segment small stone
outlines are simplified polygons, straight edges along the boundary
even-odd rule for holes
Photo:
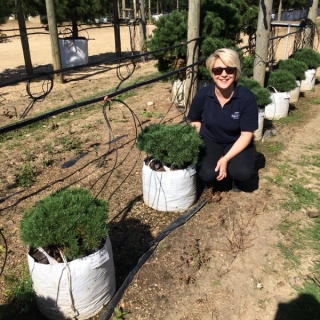
[[[320,216],[320,213],[319,212],[315,212],[309,211],[307,213],[310,219],[311,218],[315,218]]]
[[[13,220],[9,220],[5,222],[5,225],[9,226],[14,224]]]
[[[260,283],[259,284],[258,282],[257,287],[260,291],[263,287],[264,286]]]
[[[153,106],[154,104],[154,102],[150,101],[148,102],[147,103],[148,106]]]

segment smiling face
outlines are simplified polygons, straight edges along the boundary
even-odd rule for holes
[[[231,88],[233,89],[233,85],[235,80],[236,74],[236,68],[231,68],[234,66],[228,66],[223,63],[221,59],[218,58],[215,62],[213,66],[212,73],[212,77],[216,85],[216,87],[223,91],[223,90],[227,90]],[[223,70],[219,69],[223,67]]]

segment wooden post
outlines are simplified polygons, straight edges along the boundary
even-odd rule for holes
[[[126,11],[123,9],[126,9],[126,0],[122,0],[122,18],[125,19],[126,19]]]
[[[145,4],[144,0],[138,0],[140,1],[138,9],[139,11],[139,31],[140,53],[142,54],[146,52],[146,48],[145,44],[146,40],[146,30],[145,11]],[[142,56],[142,60],[144,61],[144,59]]]
[[[260,85],[264,86],[267,58],[268,60],[268,47],[270,35],[271,18],[272,6],[272,0],[260,0],[259,7],[258,23],[257,27],[256,36],[256,44],[253,75],[253,78],[260,83]]]
[[[199,38],[200,30],[200,0],[189,0],[188,25],[188,41],[193,40],[191,39]],[[198,64],[197,66],[192,67],[190,71],[187,71],[186,83],[185,94],[185,98],[186,108],[189,109],[194,96],[197,91],[197,87],[198,87],[197,83],[198,79],[197,75],[198,73]],[[198,61],[199,55],[199,41],[193,41],[188,44],[187,49],[187,65],[191,64]]]
[[[151,0],[148,0],[148,9],[149,23],[150,24],[152,19],[151,8]]]
[[[54,70],[58,70],[62,69],[61,59],[60,52],[57,27],[55,11],[54,2],[53,0],[45,0],[46,2],[46,9],[49,29],[50,35],[53,64],[53,68]],[[64,81],[62,72],[55,74],[54,78],[58,82],[63,83]]]
[[[113,24],[114,28],[115,46],[115,53],[117,57],[121,57],[121,47],[120,28],[118,11],[118,0],[113,0]]]
[[[29,46],[27,32],[24,15],[24,12],[22,6],[21,0],[15,0],[15,6],[17,11],[17,15],[19,27],[20,37],[25,63],[26,73],[29,76],[33,74],[33,71],[31,59]]]
[[[137,17],[137,6],[136,1],[138,0],[133,0],[134,10],[134,18],[136,21]]]

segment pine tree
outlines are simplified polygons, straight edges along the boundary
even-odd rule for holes
[[[256,20],[258,12],[257,7],[253,6],[249,7],[245,1],[239,0],[229,1],[219,0],[213,1],[207,0],[203,0],[201,6],[200,31],[201,40],[200,43],[200,53],[201,57],[207,57],[217,49],[223,47],[235,48],[240,41],[239,35],[242,30],[241,28],[248,30],[250,26],[256,25]],[[147,45],[150,50],[154,50],[165,47],[180,44],[187,40],[187,11],[178,12],[174,11],[167,16],[161,17],[156,23],[157,29],[155,29],[152,37],[147,41]],[[153,55],[158,60],[157,67],[160,72],[167,72],[175,69],[178,60],[185,57],[186,53],[186,47],[169,50],[159,52]],[[201,78],[210,79],[210,75],[203,65],[199,67]],[[255,32],[255,28],[251,28],[249,32]]]

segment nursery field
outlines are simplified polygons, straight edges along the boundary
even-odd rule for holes
[[[320,319],[320,303],[310,294],[301,295],[299,290],[309,281],[316,283],[318,278],[315,269],[319,258],[304,228],[310,229],[320,214],[320,125],[320,94],[318,80],[314,90],[303,93],[297,103],[291,104],[288,117],[278,121],[265,121],[265,132],[263,140],[256,143],[256,178],[246,185],[246,192],[234,193],[227,183],[219,185],[212,202],[198,208],[205,195],[190,209],[196,212],[191,218],[160,241],[152,255],[137,272],[118,304],[120,312],[115,319],[144,320],[238,319],[243,320]],[[141,127],[155,122],[174,123],[184,120],[185,109],[171,102],[171,82],[160,81],[122,94],[110,105],[102,102],[75,109],[24,128],[0,135],[0,226],[8,246],[8,256],[5,255],[5,244],[0,237],[0,267],[6,257],[6,263],[0,278],[0,319],[44,319],[35,307],[28,290],[30,283],[27,273],[27,246],[21,242],[19,235],[19,223],[24,212],[50,192],[69,186],[81,186],[109,202],[109,233],[113,249],[116,273],[117,289],[122,285],[136,260],[145,252],[146,246],[177,218],[183,214],[159,212],[146,206],[142,198],[141,167],[145,154],[140,154],[135,145],[135,138]],[[119,82],[115,70],[100,66],[91,70],[65,73],[65,84],[54,84],[53,90],[43,102],[36,104],[30,112],[35,114],[47,108],[69,104],[112,92]],[[22,71],[23,59],[18,37],[7,43],[1,43],[0,81],[8,81],[11,74],[18,76]],[[28,104],[25,83],[8,88],[0,88],[0,106],[10,100],[15,108],[1,110],[0,123],[10,123],[14,117],[14,109],[20,114]],[[113,44],[113,29],[97,29],[90,31],[89,60],[112,56]],[[40,70],[50,63],[51,53],[47,36],[37,35],[29,38],[33,63]],[[139,63],[128,85],[157,76],[154,60]],[[130,40],[127,27],[123,27],[122,39],[123,51],[127,50]],[[104,319],[108,306],[94,319]],[[14,27],[13,22],[1,28]]]

